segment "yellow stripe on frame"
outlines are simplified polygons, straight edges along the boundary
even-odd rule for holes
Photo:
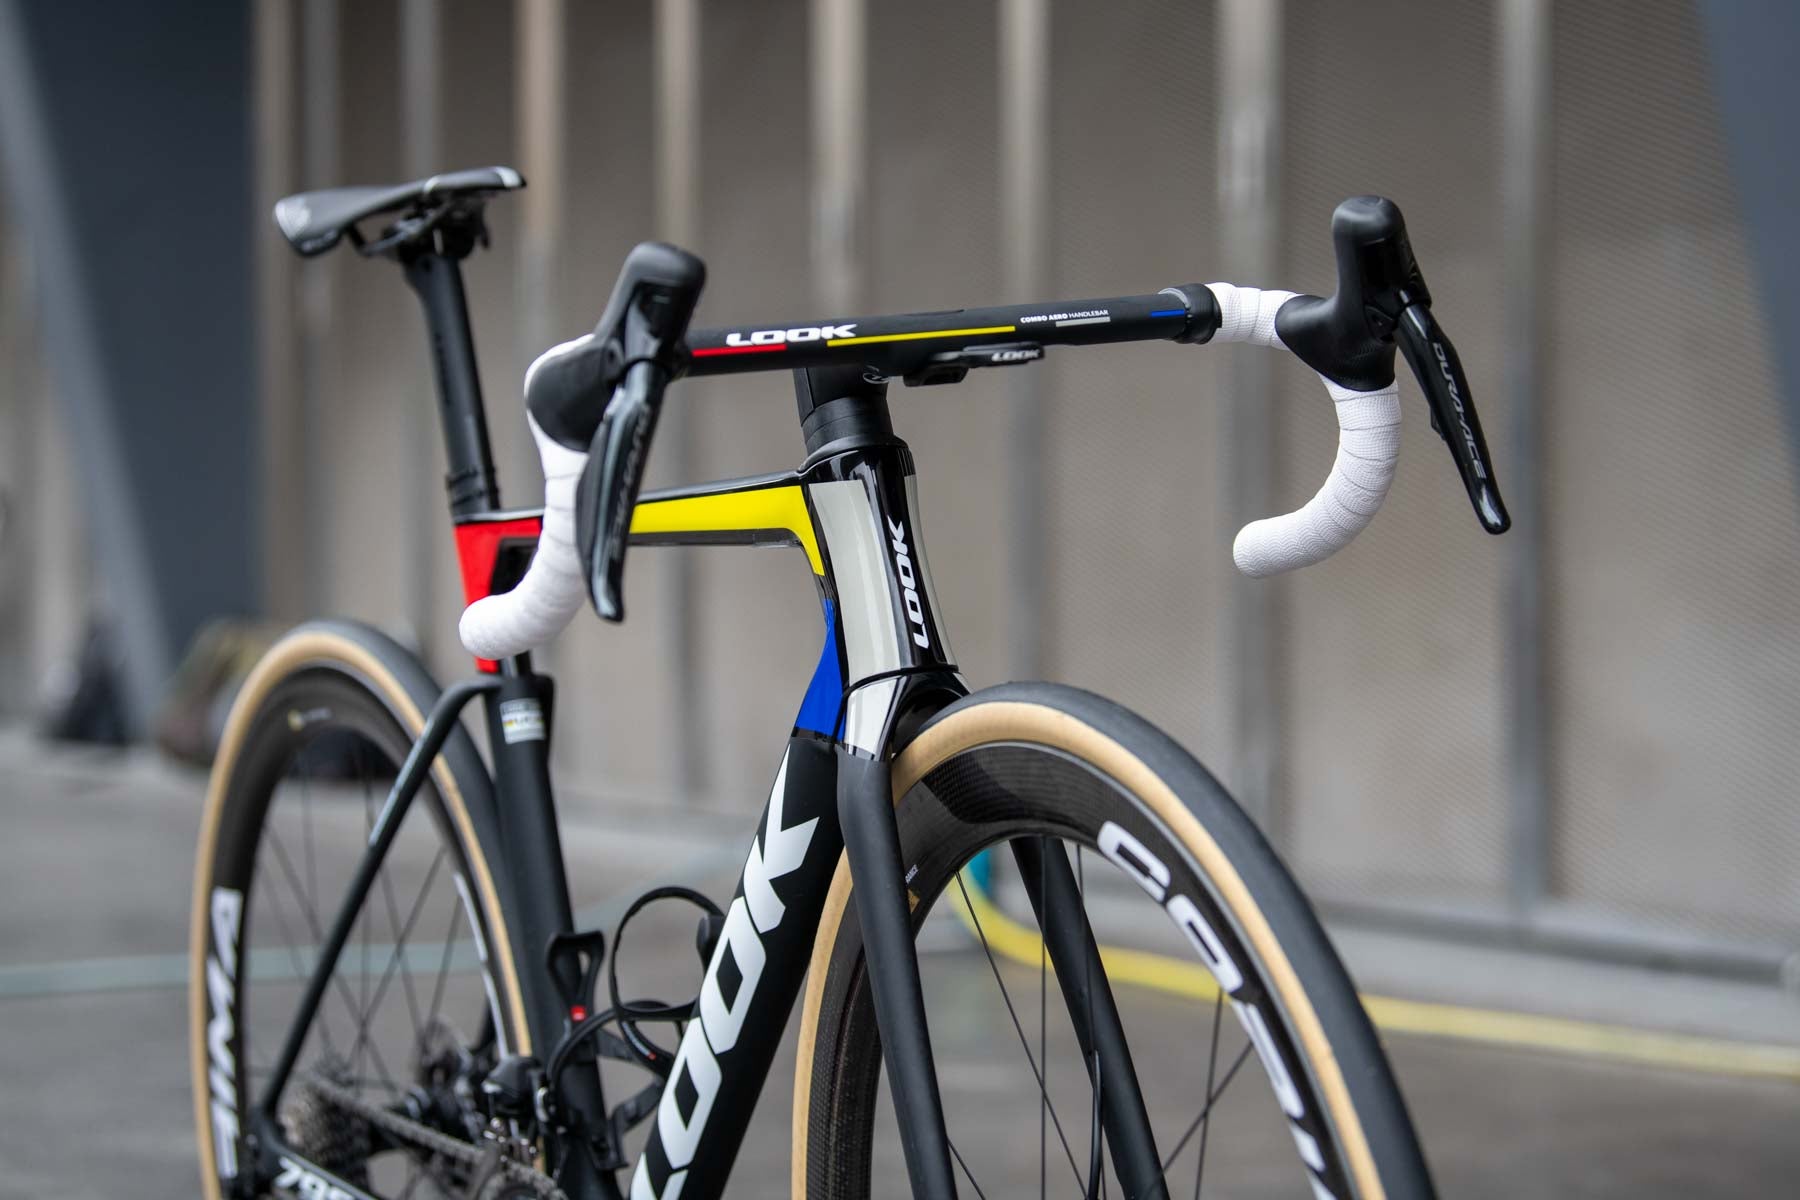
[[[706,495],[639,502],[634,509],[629,533],[644,535],[783,529],[793,534],[805,551],[814,574],[824,575],[823,565],[812,523],[799,484]]]
[[[1015,332],[1016,325],[938,330],[923,332],[865,336],[833,339],[827,340],[826,345],[831,347],[864,344],[905,341],[944,337],[980,335]]]

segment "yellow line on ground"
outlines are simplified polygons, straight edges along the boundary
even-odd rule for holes
[[[1800,1048],[1650,1031],[1588,1021],[1362,994],[1363,1006],[1377,1028],[1389,1032],[1516,1047],[1706,1073],[1800,1081]],[[1203,965],[1149,952],[1103,945],[1099,952],[1110,980],[1188,998],[1211,1000],[1219,993],[1215,980]],[[1039,933],[1000,910],[964,872],[968,902],[959,888],[947,894],[962,923],[1001,957],[1036,968],[1042,961]]]

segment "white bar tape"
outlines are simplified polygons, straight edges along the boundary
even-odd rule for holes
[[[577,613],[586,595],[583,566],[576,545],[574,506],[576,487],[588,456],[555,443],[527,413],[527,420],[544,468],[545,489],[542,529],[537,549],[524,577],[512,591],[483,598],[466,609],[459,623],[460,641],[471,654],[484,659],[501,659],[540,647],[561,631]]]
[[[1397,381],[1377,391],[1357,392],[1337,385],[1321,377],[1334,403],[1340,432],[1337,456],[1321,489],[1303,506],[1292,513],[1251,522],[1238,533],[1233,546],[1234,563],[1246,575],[1260,578],[1318,563],[1346,545],[1370,522],[1386,496],[1393,480],[1400,444],[1400,410]],[[1275,329],[1275,314],[1294,293],[1214,283],[1208,285],[1221,309],[1221,326],[1213,340],[1285,348]]]

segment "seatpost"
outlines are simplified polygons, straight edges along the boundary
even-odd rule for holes
[[[434,248],[403,258],[406,277],[424,307],[439,397],[439,413],[443,428],[448,467],[445,483],[451,516],[461,518],[498,510],[500,502],[459,261],[469,252],[463,240],[445,236],[446,249]]]

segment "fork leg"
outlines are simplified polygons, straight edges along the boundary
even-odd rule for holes
[[[1090,1076],[1098,1059],[1099,1080],[1091,1080],[1102,1099],[1102,1124],[1125,1195],[1135,1199],[1167,1197],[1158,1153],[1119,1014],[1087,917],[1078,885],[1060,842],[1034,837],[1014,839],[1010,845],[1036,917]]]
[[[839,755],[838,807],[887,1071],[914,1197],[934,1199],[956,1196],[948,1141],[929,1038],[887,763],[842,750]]]

